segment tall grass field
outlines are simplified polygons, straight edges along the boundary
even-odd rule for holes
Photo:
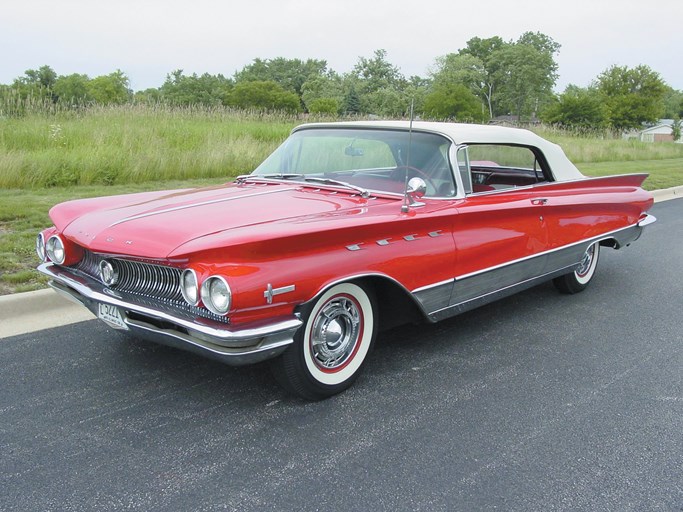
[[[78,111],[54,109],[47,111],[35,110],[21,117],[0,117],[0,295],[44,287],[44,281],[33,269],[37,262],[33,248],[36,232],[50,223],[47,213],[52,204],[71,199],[156,189],[183,188],[223,182],[252,170],[285,139],[291,129],[304,120],[293,116],[242,112],[226,109],[178,108],[128,105],[115,107],[93,107]],[[683,144],[642,142],[617,138],[601,132],[579,135],[547,128],[537,130],[540,135],[561,145],[569,157],[584,174],[595,176],[637,172],[650,172],[651,176],[645,183],[646,189],[665,188],[683,184]]]

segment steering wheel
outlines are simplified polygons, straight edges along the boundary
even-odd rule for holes
[[[406,165],[402,165],[397,167],[393,170],[391,174],[391,178],[395,180],[402,177],[402,171],[406,171],[408,173],[413,173],[424,179],[427,184],[436,192],[437,188],[434,182],[430,176],[422,170],[418,168]]]

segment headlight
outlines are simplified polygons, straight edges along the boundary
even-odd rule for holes
[[[39,258],[42,262],[46,262],[46,253],[45,240],[43,234],[39,233],[36,239],[36,252]]]
[[[211,276],[202,284],[201,291],[202,301],[207,308],[214,313],[220,315],[225,315],[229,310],[231,303],[231,291],[225,279],[219,276]]]
[[[66,254],[65,255],[64,243],[58,235],[52,235],[48,240],[46,246],[46,251],[47,255],[51,261],[55,263],[60,265],[64,263]]]
[[[180,287],[183,297],[190,305],[195,306],[199,303],[199,291],[198,280],[195,271],[191,269],[185,269],[181,275],[180,283]]]

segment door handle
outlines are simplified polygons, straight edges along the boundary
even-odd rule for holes
[[[531,199],[531,203],[534,205],[545,205],[548,201],[548,199],[546,198],[539,198],[535,199]]]

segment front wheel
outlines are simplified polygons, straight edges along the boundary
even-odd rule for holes
[[[317,400],[329,397],[348,388],[358,376],[375,340],[377,329],[377,318],[374,297],[370,291],[354,283],[343,283],[331,287],[316,299],[304,312],[304,324],[295,335],[293,344],[278,358],[273,361],[271,367],[276,378],[288,391],[310,400]]]
[[[583,291],[589,284],[595,273],[599,257],[599,252],[600,244],[597,242],[588,247],[582,258],[579,267],[573,272],[554,279],[553,283],[560,292],[568,294],[573,294]]]

